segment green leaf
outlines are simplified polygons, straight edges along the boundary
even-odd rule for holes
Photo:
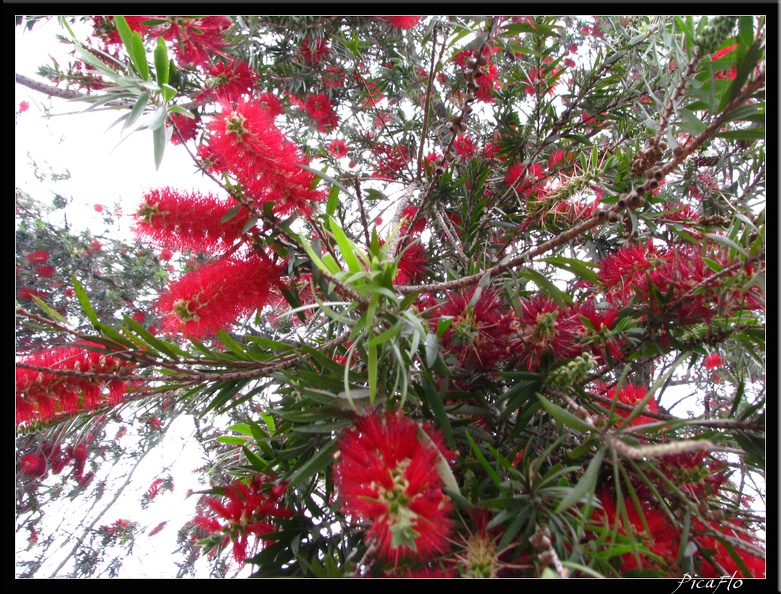
[[[227,211],[222,217],[220,221],[223,224],[227,222],[237,215],[240,211],[243,205],[239,204],[236,204]]]
[[[146,127],[154,131],[160,128],[164,128],[164,126],[167,114],[166,106],[160,105],[156,110]]]
[[[723,244],[738,252],[744,256],[749,257],[745,250],[732,240],[726,236],[715,233],[705,233],[706,237]]]
[[[524,269],[519,272],[519,275],[527,278],[533,281],[551,297],[554,299],[561,308],[566,310],[571,303],[572,299],[568,294],[562,291],[550,280],[545,276],[534,270],[528,269]]]
[[[339,182],[325,173],[323,172],[308,166],[300,164],[298,166],[310,172],[323,179],[329,183],[333,186],[337,187],[341,190],[345,192],[348,196],[353,197],[348,188],[347,188]]]
[[[724,131],[716,133],[714,136],[730,140],[748,140],[746,141],[760,140],[764,139],[766,136],[764,128],[748,128],[748,129]]]
[[[133,43],[133,31],[130,29],[124,16],[116,15],[113,18],[118,33],[127,53],[133,63],[136,63],[135,52],[135,47]]]
[[[132,318],[126,315],[123,318],[126,324],[142,339],[150,346],[159,352],[164,354],[176,361],[180,357],[188,357],[188,353],[179,348],[174,345],[169,344],[157,338]]]
[[[597,267],[597,263],[592,263],[572,258],[554,256],[543,258],[542,261],[549,263],[559,268],[566,270],[581,279],[590,281],[595,283],[599,281],[599,275],[590,267]]]
[[[35,295],[31,295],[34,301],[51,319],[58,322],[63,325],[67,326],[70,323],[61,314],[47,304],[39,297]]]
[[[497,488],[501,486],[501,479],[494,469],[488,462],[467,430],[465,434],[473,451],[483,467]]]
[[[334,459],[332,452],[338,445],[338,441],[334,439],[326,443],[315,455],[283,480],[290,485],[295,485],[305,480],[324,469],[333,463]]]
[[[97,327],[98,321],[95,311],[91,304],[87,295],[82,286],[79,282],[75,275],[70,275],[73,283],[74,291],[83,310],[87,317],[94,327]]]
[[[159,35],[156,49],[155,47],[154,56],[155,68],[157,81],[160,86],[168,84],[169,78],[169,60],[167,54],[167,50],[164,38]]]
[[[566,426],[578,431],[590,433],[595,429],[585,421],[546,399],[538,393],[537,396],[543,406],[553,418]]]
[[[132,32],[132,41],[134,53],[134,63],[143,80],[147,81],[150,79],[148,62],[146,54],[146,50],[142,38],[138,32]]]
[[[448,490],[459,495],[461,494],[458,484],[447,461],[441,451],[422,427],[418,425],[417,432],[417,438],[420,443],[436,450],[438,454],[437,471],[443,482],[444,487]]]
[[[693,136],[697,136],[703,132],[706,128],[706,125],[691,111],[681,107],[680,112],[683,121],[679,123],[680,129]]]
[[[605,449],[601,449],[597,453],[591,460],[585,472],[578,482],[560,502],[554,512],[556,514],[562,513],[580,501],[588,494],[594,492]]]
[[[329,225],[333,235],[337,243],[343,258],[349,269],[353,272],[359,272],[364,270],[355,254],[356,247],[348,238],[341,228],[333,219],[329,219]]]
[[[251,451],[246,445],[242,445],[242,451],[245,456],[255,471],[260,472],[264,471],[269,467],[269,463],[264,460]]]
[[[152,131],[153,137],[154,161],[156,169],[158,171],[162,161],[167,140],[166,131],[164,126],[160,126]]]
[[[146,91],[141,93],[126,120],[122,128],[122,132],[133,125],[143,113],[148,101],[150,94]]]

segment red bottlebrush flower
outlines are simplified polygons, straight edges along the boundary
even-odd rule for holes
[[[253,535],[259,537],[274,532],[278,528],[273,523],[275,519],[287,519],[293,517],[293,511],[280,506],[280,500],[284,492],[284,485],[274,486],[272,478],[258,475],[247,483],[236,481],[222,488],[226,502],[214,497],[206,497],[205,503],[214,515],[196,517],[194,523],[209,532],[223,536],[222,546],[233,540],[233,555],[237,562],[243,563],[247,556],[248,536]],[[261,549],[264,541],[258,537],[256,546]]]
[[[250,217],[249,211],[243,208],[233,217],[223,223],[222,220],[235,204],[222,200],[210,194],[205,195],[195,191],[187,193],[167,187],[148,191],[144,195],[144,201],[136,212],[136,222],[134,230],[139,238],[179,250],[188,249],[210,253],[219,253],[232,246],[241,236],[241,232]]]
[[[598,522],[606,524],[608,531],[618,526],[618,533],[625,536],[630,534],[651,553],[660,557],[664,561],[660,563],[648,555],[640,554],[636,557],[633,553],[624,553],[620,558],[622,563],[619,569],[622,573],[642,567],[662,570],[668,572],[677,570],[669,566],[670,561],[677,558],[681,537],[680,530],[670,520],[663,510],[657,505],[644,505],[642,511],[642,517],[630,495],[624,495],[624,504],[629,522],[629,526],[625,525],[622,515],[618,510],[615,492],[604,488],[597,494],[602,504],[602,508],[595,511],[594,517]],[[650,531],[646,531],[643,517]]]
[[[127,383],[116,380],[89,380],[74,376],[49,373],[16,367],[16,425],[28,421],[47,421],[62,415],[72,414],[84,410],[92,410],[98,406],[115,405],[122,399],[127,387]],[[119,374],[121,368],[132,367],[134,363],[90,350],[84,347],[105,348],[91,343],[50,349],[21,359],[18,363],[57,370],[67,370],[108,374]]]
[[[736,64],[725,70],[720,70],[714,74],[715,79],[735,79],[737,74],[737,64]],[[737,43],[715,52],[711,58],[712,61],[716,61],[729,54],[737,48],[738,44]]]
[[[639,287],[641,291],[645,291],[647,286],[646,273],[658,263],[661,256],[650,239],[646,244],[628,245],[623,246],[614,253],[600,261],[600,280],[606,290],[608,300],[622,305],[630,300],[634,292],[633,287]]]
[[[605,390],[604,386],[598,387],[598,390],[603,393],[604,397],[635,408],[646,397],[648,390],[644,387],[628,383],[622,386],[616,398],[616,387]],[[649,416],[637,415],[630,423],[631,427],[656,422],[657,420]],[[652,396],[645,406],[643,410],[651,412],[662,412],[657,403],[655,398]],[[615,414],[625,419],[633,412],[617,407],[614,410]],[[599,403],[600,406],[609,409],[609,405]],[[618,421],[617,426],[622,426],[622,423]]]
[[[29,109],[29,104],[27,101],[23,101],[19,103],[18,110],[21,114]]]
[[[163,248],[165,249],[162,249],[159,256],[161,260],[168,261],[172,259],[173,255],[173,251],[167,248]]]
[[[328,44],[327,40],[323,39],[313,40],[309,38],[305,38],[301,43],[300,50],[305,63],[310,66],[313,66],[319,63],[322,58],[329,52]]]
[[[562,150],[558,149],[550,153],[548,165],[548,169],[552,169],[556,166],[563,161],[565,162],[572,162],[574,157],[573,155]]]
[[[413,205],[409,205],[402,211],[402,216],[403,226],[406,226],[408,222],[415,218],[419,209]],[[426,225],[426,220],[422,217],[418,217],[411,231],[412,234],[417,234],[423,231]]]
[[[269,261],[253,255],[249,260],[225,258],[203,266],[189,273],[171,285],[158,300],[157,307],[165,317],[164,328],[171,333],[181,332],[186,338],[200,339],[216,335],[219,330],[228,329],[240,316],[250,314],[267,303],[272,284],[278,282],[281,274],[280,269]]]
[[[158,478],[153,481],[148,489],[145,494],[144,497],[150,500],[154,500],[157,495],[159,494],[160,488],[164,481],[162,478]]]
[[[95,204],[93,207],[96,212],[101,213],[102,213],[104,209],[103,205],[99,204]]]
[[[33,453],[29,453],[21,457],[20,463],[21,471],[33,477],[41,477],[46,474],[47,468],[47,462],[45,456]]]
[[[283,114],[284,110],[280,99],[270,92],[263,92],[258,97],[257,101],[267,112],[273,118]]]
[[[406,30],[415,27],[419,22],[421,18],[420,16],[387,16],[379,17],[390,22],[393,28]]]
[[[402,558],[427,559],[446,551],[453,523],[449,516],[453,506],[443,491],[443,481],[437,470],[443,456],[447,459],[453,455],[444,448],[442,436],[429,426],[423,426],[396,413],[389,413],[381,417],[374,412],[359,418],[353,427],[344,431],[340,438],[340,449],[334,469],[335,483],[344,513],[356,520],[368,520],[372,522],[366,537],[367,541],[376,543],[379,557],[396,565]],[[428,437],[421,435],[424,430]]]
[[[99,240],[94,240],[89,244],[91,249],[95,251],[98,251],[102,249],[102,244]]]
[[[333,109],[328,95],[321,93],[322,94],[310,95],[308,98],[306,104],[306,110],[308,115],[313,119],[319,121],[328,118]]]
[[[50,256],[49,252],[44,250],[40,250],[24,256],[25,258],[31,265],[43,264],[47,262]]]
[[[341,140],[334,140],[328,145],[328,149],[334,157],[339,158],[346,157],[348,153],[348,149],[345,141],[340,139]]]
[[[743,562],[750,575],[746,575],[739,567],[728,550],[720,540],[707,534],[700,534],[693,537],[703,547],[714,551],[713,560],[726,570],[726,575],[738,578],[766,578],[766,561],[736,547],[733,548]],[[755,544],[749,536],[740,530],[741,526],[731,522],[718,522],[710,520],[707,527],[717,533],[750,543]],[[722,577],[721,571],[716,569],[707,559],[702,559],[700,568],[703,578],[718,578]],[[695,531],[703,531],[707,528],[700,521],[695,519],[694,524]]]
[[[196,118],[186,116],[178,113],[170,114],[169,120],[167,122],[168,125],[175,125],[176,129],[179,133],[174,132],[171,137],[172,144],[177,145],[182,144],[182,140],[187,141],[195,139],[199,130],[199,124],[200,120]]]
[[[155,429],[160,430],[161,430],[161,423],[158,417],[152,417],[147,421],[147,425]]]
[[[331,66],[325,69],[322,73],[322,80],[326,88],[333,88],[340,87],[344,84],[345,78],[344,70],[338,67]]]
[[[167,521],[163,521],[157,525],[151,530],[148,532],[148,536],[153,536],[161,532],[166,525],[167,525]]]
[[[162,26],[162,36],[169,41],[173,41],[174,52],[180,65],[209,67],[212,55],[224,55],[222,50],[227,43],[224,38],[224,34],[231,25],[231,21],[226,16],[211,16],[201,17],[175,16],[170,18],[170,24]]]
[[[240,100],[234,106],[223,102],[221,114],[215,116],[208,126],[211,134],[206,151],[219,165],[219,170],[231,173],[244,187],[248,198],[252,198],[261,203],[273,201],[277,212],[285,214],[295,211],[307,214],[311,212],[311,202],[321,200],[324,192],[309,188],[316,176],[298,166],[308,164],[308,160],[274,125],[272,116],[259,103]]]
[[[47,265],[43,265],[36,268],[36,275],[41,278],[48,278],[54,275],[56,269],[52,266]]]
[[[474,290],[464,293],[450,293],[436,313],[437,317],[432,320],[432,326],[435,330],[439,320],[451,316],[454,320],[441,338],[444,351],[454,356],[462,366],[474,367],[478,369],[493,369],[509,357],[508,340],[516,320],[513,310],[504,306],[498,293],[484,289],[475,303],[470,305],[474,295]]]
[[[94,36],[100,39],[106,46],[123,44],[116,27],[113,17],[109,16],[92,16],[92,23]],[[144,38],[150,29],[141,23],[147,21],[152,17],[145,15],[125,15],[124,17],[131,31],[140,33]]]
[[[413,283],[422,279],[428,271],[428,262],[425,249],[419,241],[415,241],[400,249],[401,257],[399,261],[397,273],[394,279],[394,284],[405,285]]]
[[[22,300],[28,300],[32,301],[33,297],[37,297],[41,299],[45,299],[48,297],[48,293],[34,289],[30,288],[20,288],[17,292],[18,298]]]
[[[492,95],[494,90],[499,88],[498,73],[498,69],[496,65],[490,62],[488,62],[482,69],[482,74],[478,80],[478,87],[476,92],[476,96],[478,100],[489,103],[493,101]]]
[[[585,319],[588,324],[583,324],[580,334],[580,342],[584,349],[590,349],[592,353],[597,359],[600,365],[611,361],[615,363],[624,359],[623,348],[628,341],[611,330],[618,316],[619,307],[609,303],[603,303],[598,306],[592,299],[580,304],[577,308],[577,313]]]
[[[577,310],[564,310],[551,298],[537,294],[521,301],[521,317],[515,324],[516,333],[509,348],[530,371],[535,371],[541,364],[544,353],[556,359],[565,359],[577,354],[579,349],[578,337],[582,327]]]
[[[403,145],[391,147],[387,145],[374,146],[372,150],[377,158],[376,170],[372,177],[384,177],[393,178],[401,171],[408,166],[411,159],[409,151],[407,147]]]
[[[505,176],[504,181],[507,185],[512,185],[520,180],[516,188],[518,193],[528,197],[542,189],[543,183],[540,181],[544,174],[543,167],[539,164],[535,164],[525,167],[519,163],[515,163],[509,167]]]
[[[724,365],[724,363],[721,357],[718,353],[713,353],[708,355],[704,363],[704,367],[709,370],[720,367]]]
[[[236,100],[246,94],[251,94],[257,82],[258,74],[245,62],[235,59],[230,62],[220,62],[207,71],[213,78],[209,83],[211,92],[220,100]]]
[[[473,157],[477,151],[471,138],[465,135],[460,135],[455,140],[453,147],[457,155],[460,155],[462,161]]]

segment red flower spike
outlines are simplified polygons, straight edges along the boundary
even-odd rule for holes
[[[95,408],[99,406],[116,404],[124,395],[127,384],[121,381],[89,380],[74,376],[40,372],[16,367],[16,425],[28,421],[45,422],[57,417]],[[57,370],[67,370],[108,374],[118,374],[122,368],[133,367],[133,363],[108,355],[103,355],[97,352],[76,345],[51,349],[21,359],[20,363]],[[104,347],[86,342],[83,346]]]
[[[421,18],[420,16],[401,16],[398,15],[394,16],[387,16],[379,17],[390,22],[393,28],[400,29],[410,29],[416,26],[419,22]]]
[[[724,363],[721,357],[718,353],[713,353],[708,355],[704,363],[704,367],[709,370],[720,367],[724,365]]]
[[[545,353],[559,361],[577,355],[579,351],[578,336],[583,327],[576,309],[563,310],[552,298],[537,294],[521,301],[521,317],[516,323],[515,328],[516,334],[509,348],[530,371],[535,371],[539,366]]]
[[[607,398],[632,407],[636,407],[647,395],[647,389],[643,387],[632,384],[624,384],[616,398],[616,388],[614,387],[606,391],[604,389],[604,385],[598,388],[603,394]],[[630,426],[636,426],[656,422],[653,417],[639,415],[632,419]],[[652,397],[646,404],[644,410],[652,412],[662,412],[657,403],[656,399]],[[627,418],[633,412],[616,407],[614,410],[615,414],[623,418]],[[598,403],[602,407],[609,409],[609,405]],[[617,426],[623,426],[620,421]]]
[[[275,489],[271,477],[257,476],[247,484],[237,481],[223,488],[225,502],[215,497],[205,497],[205,503],[214,515],[208,516],[199,516],[194,519],[194,524],[210,532],[224,535],[223,545],[233,541],[233,555],[237,562],[243,563],[247,556],[248,536],[253,534],[257,537],[274,532],[277,528],[274,523],[274,519],[287,519],[293,517],[293,511],[282,507],[279,501],[285,490]],[[255,545],[261,549],[264,541],[258,538]]]
[[[25,258],[29,263],[33,265],[40,264],[44,264],[49,259],[50,255],[48,251],[40,250],[27,255],[26,254]]]
[[[256,309],[263,307],[269,299],[271,286],[280,280],[281,270],[267,260],[255,256],[247,260],[223,259],[202,266],[174,282],[158,300],[157,307],[165,317],[164,326],[169,333],[182,333],[185,337],[199,339],[216,335],[218,331],[228,329],[240,316],[250,314]]]
[[[421,439],[419,424],[396,413],[389,413],[383,416],[374,412],[358,419],[354,427],[344,431],[340,439],[340,452],[334,469],[335,482],[344,513],[356,520],[366,519],[372,522],[367,534],[367,541],[376,543],[380,558],[395,565],[405,558],[424,560],[446,551],[453,524],[449,516],[453,506],[443,491],[443,482],[437,470],[442,455],[449,459],[453,455],[444,448],[442,436],[428,427],[423,427],[430,439]]]
[[[250,217],[250,212],[245,208],[240,209],[238,213],[227,221],[222,222],[223,218],[236,204],[222,200],[210,194],[205,195],[195,191],[187,193],[171,188],[152,189],[144,194],[144,200],[136,212],[136,222],[134,230],[138,237],[165,247],[180,250],[186,249],[211,253],[219,253],[232,246],[240,237],[243,229]]]
[[[437,317],[432,320],[432,328],[435,332],[439,321],[444,317],[452,317],[453,321],[441,339],[442,346],[445,352],[454,356],[462,366],[480,369],[493,369],[509,358],[508,342],[517,321],[513,310],[504,306],[498,293],[484,289],[475,303],[470,306],[475,290],[459,293],[449,293],[439,309],[435,312]]]
[[[261,203],[271,201],[275,202],[275,211],[281,214],[296,212],[307,214],[311,213],[311,202],[322,200],[324,196],[323,191],[310,188],[315,176],[298,165],[308,165],[308,160],[275,126],[271,115],[260,103],[241,100],[234,106],[229,103],[222,103],[222,113],[215,116],[208,126],[211,136],[203,151],[217,171],[229,172],[244,186],[247,196]]]

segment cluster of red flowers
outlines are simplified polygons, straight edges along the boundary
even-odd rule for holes
[[[375,545],[380,558],[395,565],[402,559],[411,558],[423,561],[446,551],[453,524],[449,516],[453,506],[444,492],[442,479],[437,470],[439,464],[453,455],[445,448],[442,436],[431,427],[421,425],[397,413],[380,414],[374,412],[359,418],[353,427],[344,431],[340,438],[340,449],[334,469],[335,483],[344,513],[353,521],[371,521],[366,537],[367,542]]]
[[[474,80],[476,85],[475,94],[478,100],[485,102],[493,102],[493,91],[499,87],[498,70],[497,66],[487,58],[499,52],[499,46],[486,46],[483,50],[482,56],[486,59],[485,64],[474,64],[475,72],[475,76]],[[474,55],[474,50],[462,50],[454,58],[456,62],[461,68],[466,70],[473,61]]]
[[[89,348],[104,348],[97,344],[86,343],[78,345],[54,348],[22,358],[18,363],[57,371],[76,372],[75,374],[61,374],[44,372],[20,367],[16,367],[16,424],[27,422],[46,422],[62,415],[68,415],[106,405],[115,405],[122,399],[128,387],[126,382],[117,379],[97,380],[84,374],[106,374],[116,376],[136,364],[116,357],[102,354]]]
[[[609,353],[613,360],[621,360],[623,340],[612,333],[611,327],[617,318],[617,309],[609,304],[598,308],[592,300],[566,308],[539,293],[523,299],[519,302],[520,316],[512,308],[505,305],[498,293],[485,289],[475,298],[476,289],[465,292],[450,292],[432,316],[432,328],[436,328],[442,320],[453,319],[440,339],[445,353],[455,357],[461,367],[469,369],[490,370],[512,360],[532,371],[537,370],[545,357],[559,362],[591,350],[595,356],[606,359]]]
[[[394,28],[399,29],[410,29],[416,26],[419,22],[421,18],[420,16],[406,16],[397,15],[393,16],[383,16],[379,18],[389,21]]]
[[[174,334],[181,333],[188,338],[199,339],[216,335],[221,330],[228,329],[241,316],[250,314],[267,303],[273,286],[278,282],[282,272],[280,267],[255,252],[244,258],[223,258],[204,265],[173,282],[157,301],[157,307],[165,317],[162,325],[166,331]]]
[[[648,392],[647,388],[626,382],[618,391],[615,386],[608,389],[606,386],[599,384],[595,390],[606,398],[635,409],[646,396]],[[633,427],[657,421],[655,418],[642,415],[637,415],[630,421],[629,425]],[[654,397],[650,397],[644,406],[643,410],[658,413],[662,412]],[[622,407],[615,406],[614,411],[616,415],[625,419],[635,412],[632,410],[627,410]],[[611,405],[601,403],[597,403],[603,407],[610,410]],[[617,426],[622,427],[622,422],[618,422]]]
[[[338,117],[333,107],[327,94],[319,93],[308,97],[306,104],[306,110],[308,115],[317,123],[318,131],[325,133],[333,131],[338,126]]]
[[[174,53],[180,66],[209,66],[214,55],[222,55],[226,43],[224,34],[231,25],[231,21],[227,17],[214,15],[201,17],[187,16],[170,16],[136,15],[124,17],[131,31],[136,31],[144,38],[161,36],[167,41],[172,42]],[[112,17],[104,16],[92,16],[94,33],[107,45],[120,45],[122,42]]]
[[[313,40],[309,38],[305,38],[301,43],[300,47],[300,51],[305,63],[310,66],[314,66],[318,64],[324,56],[328,54],[329,49],[327,40],[321,39]]]
[[[273,521],[280,519],[287,519],[293,517],[293,511],[281,506],[280,501],[285,491],[285,484],[275,484],[272,477],[257,475],[248,482],[236,481],[220,489],[227,501],[223,502],[219,497],[206,497],[203,502],[211,510],[211,514],[197,516],[192,523],[206,532],[210,536],[218,538],[220,546],[225,546],[232,541],[234,558],[240,563],[246,560],[249,534],[258,537],[257,546],[262,546],[263,541],[259,538],[278,530]]]
[[[210,136],[206,144],[199,149],[206,162],[215,173],[227,173],[235,177],[244,189],[246,197],[258,203],[273,202],[275,211],[281,214],[299,213],[310,214],[312,202],[323,200],[323,191],[310,188],[315,175],[299,166],[308,164],[308,158],[274,126],[273,117],[261,104],[241,99],[234,104],[225,102],[221,103],[221,113],[217,114],[208,125]]]
[[[207,89],[198,94],[196,101],[203,102],[210,100],[222,100],[233,101],[252,93],[258,78],[258,73],[251,68],[248,63],[235,59],[229,62],[220,62],[208,69],[208,73],[212,78]]]
[[[42,478],[47,476],[49,470],[56,475],[60,474],[69,464],[73,464],[72,478],[76,480],[81,486],[85,486],[93,479],[94,472],[84,474],[87,455],[87,448],[85,442],[74,445],[67,445],[63,451],[62,444],[47,442],[41,446],[39,451],[27,453],[20,458],[20,471],[29,476],[35,478]]]
[[[411,160],[411,156],[409,151],[405,145],[396,145],[392,146],[385,144],[374,144],[371,149],[378,160],[372,177],[385,178],[393,178],[408,166]]]
[[[678,300],[676,307],[667,313],[684,323],[711,319],[717,313],[724,314],[739,308],[754,309],[761,307],[761,300],[755,287],[745,291],[740,288],[725,291],[722,285],[705,286],[705,290],[698,290],[706,279],[713,274],[705,259],[705,254],[699,245],[692,244],[678,245],[665,249],[648,240],[645,244],[627,244],[601,261],[599,276],[607,298],[610,302],[623,306],[633,301],[648,305],[652,314],[664,309],[662,299],[666,302]],[[711,248],[707,256],[725,268],[730,264],[725,253]],[[737,272],[731,276],[735,277],[741,272]]]
[[[679,577],[683,572],[673,561],[678,558],[682,535],[680,528],[653,499],[641,499],[641,511],[628,493],[622,495],[622,506],[626,512],[627,523],[619,509],[616,493],[610,488],[605,487],[597,493],[602,506],[594,515],[597,522],[602,523],[610,530],[616,528],[623,537],[630,535],[646,550],[636,553],[628,552],[621,555],[618,570],[622,573],[641,568],[657,570],[667,577]],[[713,533],[750,543],[752,540],[738,524],[729,522],[720,523],[710,520],[705,524],[695,518],[690,536],[700,552],[694,556],[698,561],[698,575],[705,578],[717,578],[725,575],[737,577],[765,577],[765,561],[739,548],[733,548],[750,575],[742,570],[721,540],[714,537]],[[702,551],[709,551],[708,557],[702,557]]]

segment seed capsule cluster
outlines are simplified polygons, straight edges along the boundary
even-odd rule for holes
[[[730,35],[734,29],[737,22],[737,16],[728,16],[720,15],[712,18],[708,24],[704,27],[696,44],[701,55],[709,55],[715,52],[719,47]]]
[[[646,148],[634,155],[631,162],[631,168],[632,174],[639,177],[645,174],[660,161],[667,147],[666,142],[655,137],[650,137],[647,142]]]

